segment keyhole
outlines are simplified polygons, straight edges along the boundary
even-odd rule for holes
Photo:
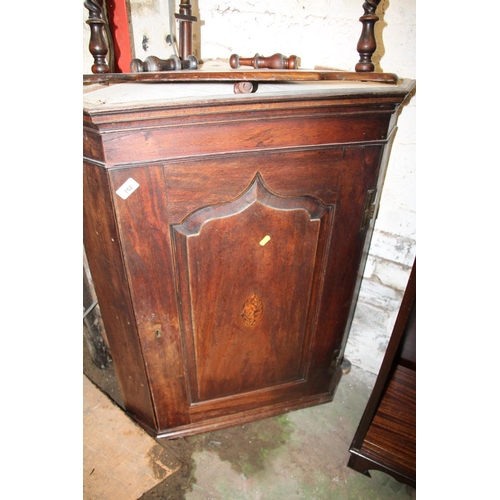
[[[155,332],[155,334],[157,338],[161,338],[162,336],[162,334],[161,329],[156,329]]]

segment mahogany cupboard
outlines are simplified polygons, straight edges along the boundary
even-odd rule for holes
[[[89,88],[84,96],[84,243],[119,384],[128,413],[154,436],[171,438],[217,429],[332,400],[341,375],[341,363],[356,300],[391,142],[396,129],[397,111],[415,84],[411,79],[394,84],[328,82],[260,85],[257,94],[234,95],[232,84],[172,83],[143,84],[129,83]]]

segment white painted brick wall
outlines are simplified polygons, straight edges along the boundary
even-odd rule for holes
[[[352,71],[359,58],[356,47],[361,31],[362,0],[281,0],[275,3],[264,0],[192,0],[193,11],[200,21],[194,28],[195,55],[201,60],[226,59],[234,52],[242,56],[252,56],[257,52],[266,56],[277,52],[299,55],[302,68],[324,67]],[[394,323],[416,250],[416,96],[402,109],[389,163],[373,238],[353,326],[345,355],[354,363],[375,374],[378,370]],[[378,48],[373,58],[378,70],[396,73],[401,77],[416,78],[416,0],[381,0],[377,12],[381,20],[375,25]],[[168,30],[168,15],[167,0],[130,0],[135,57],[143,59],[149,55],[167,58],[173,51],[164,43]],[[88,27],[84,24],[84,72],[90,72],[91,60],[88,56]]]

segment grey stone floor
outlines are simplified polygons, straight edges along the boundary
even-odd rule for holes
[[[349,374],[343,377],[333,402],[315,407],[291,412],[283,416],[243,426],[229,433],[221,431],[210,436],[192,439],[200,444],[193,455],[194,467],[194,480],[190,491],[185,495],[186,500],[229,499],[235,500],[266,499],[303,499],[310,500],[337,499],[382,500],[415,498],[415,490],[405,486],[385,474],[376,472],[369,478],[346,467],[349,456],[348,450],[368,398],[374,378],[359,369],[353,368]],[[232,452],[224,448],[235,447]],[[221,443],[211,447],[212,442]]]
[[[389,500],[416,499],[415,490],[378,471],[371,472],[369,478],[347,467],[350,446],[376,379],[400,304],[402,293],[374,280],[364,280],[361,289],[345,355],[352,364],[351,371],[342,378],[332,402],[315,407],[294,411],[284,415],[197,436],[172,440],[159,440],[177,471],[141,497],[141,500],[297,500]],[[121,407],[123,406],[112,364],[105,370],[100,370],[92,363],[84,341],[84,372],[99,388]]]
[[[172,440],[158,440],[179,466],[179,470],[142,496],[140,500],[278,500],[282,499],[327,500],[384,500],[415,499],[417,491],[376,470],[367,477],[347,467],[350,445],[375,381],[376,376],[353,365],[349,374],[343,376],[333,401],[329,403],[288,413],[284,415],[197,436]],[[120,404],[112,366],[106,370],[99,370],[89,359],[88,353],[84,353],[86,375]]]

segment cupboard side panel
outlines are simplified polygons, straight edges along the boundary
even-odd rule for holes
[[[149,428],[156,428],[156,423],[138,335],[126,276],[109,191],[109,183],[106,171],[102,168],[84,161],[83,195],[84,199],[83,220],[83,232],[85,248],[97,295],[118,381],[126,409]]]
[[[172,267],[173,263],[170,238],[169,221],[166,205],[169,193],[165,188],[163,168],[157,165],[141,165],[128,168],[112,169],[110,173],[113,195],[117,219],[136,317],[137,324],[158,421],[159,429],[189,424],[187,388],[183,361],[184,357],[179,328],[179,317],[177,307],[177,296]],[[125,200],[115,192],[131,178],[139,185]]]

